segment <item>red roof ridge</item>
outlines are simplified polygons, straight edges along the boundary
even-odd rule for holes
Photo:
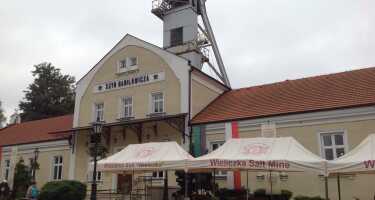
[[[292,82],[310,79],[321,78],[325,77],[329,77],[339,75],[361,71],[368,70],[374,70],[375,68],[375,66],[370,66],[372,67],[367,67],[356,69],[343,71],[324,74],[315,75],[311,76],[293,79],[287,79],[283,81],[281,81],[270,83],[261,84],[252,86],[244,87],[234,89],[230,90],[233,91],[246,90],[260,87],[264,87],[281,84],[288,82]]]
[[[273,83],[241,88],[225,92],[219,96],[192,118],[191,124],[215,123],[216,122],[229,121],[235,119],[258,118],[296,113],[312,112],[325,110],[342,109],[375,105],[375,88],[372,86],[375,85],[375,66],[335,73],[313,76]]]
[[[17,124],[17,123],[15,124],[11,124],[10,126],[4,127],[6,128],[15,126],[28,124],[31,123],[35,123],[46,120],[50,120],[58,118],[62,118],[66,117],[73,116],[73,114],[68,114],[64,115],[51,117],[40,119],[34,120],[23,122]],[[0,131],[2,130],[1,128]]]
[[[8,146],[24,144],[37,143],[47,141],[62,140],[67,138],[62,136],[49,134],[49,133],[58,131],[71,129],[73,125],[73,115],[65,115],[48,118],[30,121],[25,122],[8,126],[9,127],[0,130],[0,135],[3,137],[0,141],[0,146]]]

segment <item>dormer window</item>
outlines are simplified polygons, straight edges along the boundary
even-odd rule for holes
[[[126,59],[122,60],[119,62],[119,68],[121,69],[125,69],[127,65],[126,64]]]
[[[127,62],[129,63],[127,63],[129,67],[136,66],[137,64],[137,57],[131,57],[127,59]]]
[[[121,73],[129,71],[136,70],[138,67],[138,61],[137,57],[128,57],[124,59],[123,59],[118,62],[118,73]]]

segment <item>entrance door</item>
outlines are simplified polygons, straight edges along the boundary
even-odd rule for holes
[[[132,175],[128,174],[119,174],[117,178],[117,187],[118,193],[122,193],[126,195],[129,195],[132,189]]]

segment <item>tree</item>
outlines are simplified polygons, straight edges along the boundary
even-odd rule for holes
[[[29,167],[25,165],[24,160],[21,158],[17,164],[16,163],[15,170],[13,186],[13,191],[12,196],[17,199],[25,196],[28,186],[31,184],[32,178]]]
[[[6,120],[6,118],[4,112],[2,108],[2,103],[0,100],[0,128],[4,127],[3,126],[3,124]]]
[[[25,93],[24,101],[21,101],[19,105],[20,109],[24,112],[21,115],[22,121],[29,121],[58,116],[73,113],[74,109],[74,88],[75,78],[69,75],[65,75],[61,74],[60,69],[56,68],[50,63],[45,62],[34,66],[35,69],[31,72],[34,78],[34,82],[28,86],[27,90],[24,91]]]

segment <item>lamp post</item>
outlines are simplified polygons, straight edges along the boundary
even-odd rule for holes
[[[97,175],[97,164],[98,144],[100,141],[102,131],[104,124],[104,122],[100,122],[100,121],[92,123],[93,129],[91,133],[91,139],[90,137],[91,143],[94,143],[93,155],[94,163],[93,170],[91,196],[91,200],[96,200],[97,198],[97,181],[96,183]]]
[[[40,152],[38,148],[37,147],[34,151],[34,159],[32,165],[32,171],[33,169],[32,174],[33,172],[32,177],[34,181],[36,180],[36,176],[37,162],[39,154],[39,152]]]

